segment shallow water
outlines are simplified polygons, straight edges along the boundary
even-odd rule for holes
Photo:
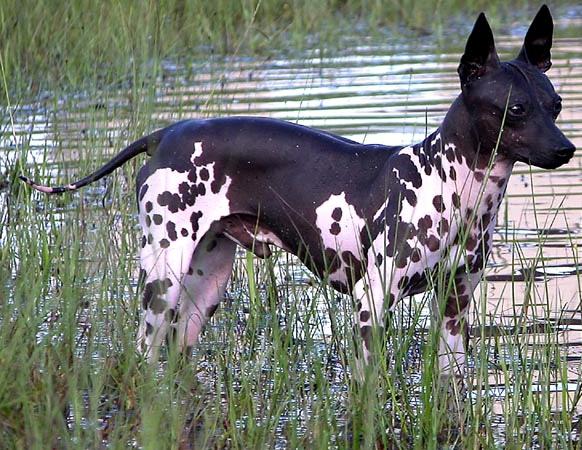
[[[410,40],[396,38],[388,44],[375,38],[345,37],[346,45],[331,54],[312,51],[293,59],[259,59],[247,57],[215,58],[178,63],[166,61],[151,106],[151,129],[181,118],[237,114],[270,116],[320,128],[366,143],[407,144],[421,140],[438,125],[459,89],[456,69],[468,28],[454,37],[454,43],[446,52],[436,49],[429,36]],[[559,343],[568,366],[567,382],[538,384],[540,390],[550,390],[556,410],[566,406],[582,412],[581,406],[563,405],[580,387],[582,347],[581,280],[580,248],[582,233],[582,155],[580,151],[568,165],[553,171],[544,171],[521,164],[516,165],[500,215],[488,272],[475,308],[475,320],[471,332],[476,346],[480,339],[500,338],[499,361],[491,363],[490,374],[491,395],[505,396],[505,382],[500,366],[502,360],[514,358],[512,347],[504,347],[505,339],[521,338],[532,354],[547,341],[549,331]],[[0,173],[17,159],[17,148],[29,148],[26,161],[32,174],[34,165],[45,165],[44,174],[73,178],[81,176],[78,160],[92,159],[94,154],[113,155],[125,143],[133,112],[141,105],[133,97],[128,87],[101,93],[100,99],[79,95],[57,101],[53,99],[20,106],[14,110],[14,127],[7,125],[0,136]],[[558,124],[579,149],[582,145],[582,7],[564,9],[556,25],[556,36],[552,52],[553,65],[549,75],[564,103]],[[524,29],[518,28],[512,35],[496,32],[497,47],[502,57],[515,56],[521,44]],[[98,207],[105,192],[104,183],[88,189],[85,197]],[[291,272],[291,283],[306,283],[309,276],[301,269]],[[0,192],[0,202],[7,202],[6,191]],[[62,210],[56,220],[62,220],[67,212]],[[500,401],[498,413],[502,413],[503,405]]]

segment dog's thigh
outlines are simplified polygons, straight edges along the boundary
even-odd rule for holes
[[[189,271],[183,282],[183,290],[181,296],[179,313],[175,320],[177,329],[176,337],[179,349],[189,348],[195,344],[202,329],[207,320],[212,316],[223,297],[229,279],[231,275],[235,254],[236,244],[228,238],[208,232],[197,246],[191,259]]]

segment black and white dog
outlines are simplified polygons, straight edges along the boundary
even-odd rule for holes
[[[512,61],[500,63],[489,24],[483,14],[476,20],[458,69],[462,89],[439,128],[423,141],[411,146],[364,145],[335,135],[291,123],[264,118],[240,117],[181,121],[134,142],[96,172],[75,183],[62,187],[47,187],[20,177],[38,190],[48,193],[73,191],[103,177],[143,151],[151,156],[137,177],[137,197],[142,230],[140,262],[146,282],[143,297],[144,314],[138,335],[139,346],[153,359],[171,328],[181,350],[194,345],[205,322],[215,312],[230,277],[237,243],[260,257],[268,257],[272,244],[296,255],[318,276],[326,278],[335,289],[352,293],[365,357],[368,361],[373,327],[383,327],[383,317],[401,297],[425,291],[437,266],[448,274],[447,300],[435,313],[440,328],[439,365],[442,374],[462,375],[465,358],[464,333],[469,299],[480,280],[490,250],[496,218],[514,163],[520,161],[550,170],[570,161],[576,148],[554,124],[561,109],[561,99],[544,73],[550,68],[553,21],[547,6],[542,7],[532,22],[519,55]]]

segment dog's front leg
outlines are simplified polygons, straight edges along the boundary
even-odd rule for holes
[[[431,304],[433,320],[439,329],[438,362],[439,373],[441,378],[448,383],[454,378],[462,385],[465,376],[466,348],[468,341],[468,330],[467,321],[468,309],[472,294],[482,275],[481,270],[477,273],[466,273],[456,274],[450,285],[438,290]]]
[[[356,336],[356,342],[362,343],[357,348],[357,355],[355,371],[356,378],[363,382],[365,376],[365,369],[374,356],[374,350],[380,349],[379,345],[384,342],[383,338],[384,334],[384,321],[385,311],[390,308],[396,295],[390,293],[384,294],[384,285],[378,277],[370,276],[372,277],[363,277],[355,286],[353,295],[356,306],[355,319],[357,326],[356,333],[360,336]]]

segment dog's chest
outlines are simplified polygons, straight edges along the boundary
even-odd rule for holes
[[[511,169],[509,165],[495,163],[481,170],[471,168],[453,145],[440,143],[438,133],[429,143],[432,149],[440,148],[441,153],[434,152],[430,159],[413,146],[402,149],[397,160],[401,162],[390,167],[388,188],[381,204],[372,215],[367,216],[346,201],[346,194],[332,195],[316,208],[318,228],[326,257],[335,262],[327,267],[331,282],[345,283],[361,266],[378,267],[382,271],[389,270],[397,274],[397,278],[414,278],[443,261],[448,269],[465,265],[474,271],[479,270],[490,247],[497,213]]]

